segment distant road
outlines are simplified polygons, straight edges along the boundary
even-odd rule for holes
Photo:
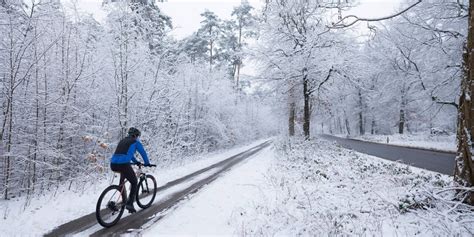
[[[324,139],[338,142],[342,147],[354,150],[363,153],[394,161],[399,161],[417,167],[453,176],[455,153],[450,152],[444,152],[427,150],[423,149],[404,147],[378,143],[368,142],[351,139],[342,138],[329,135],[319,135]]]

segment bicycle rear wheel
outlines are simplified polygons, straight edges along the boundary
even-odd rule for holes
[[[155,178],[151,175],[147,175],[143,178],[141,178],[138,184],[137,201],[138,206],[144,209],[150,207],[153,202],[156,196],[157,188],[157,186]]]
[[[118,185],[111,185],[104,190],[100,196],[97,203],[96,208],[96,216],[98,223],[104,227],[110,227],[116,224],[120,219],[124,211],[125,205],[126,200],[127,200],[125,191],[123,194],[121,191],[121,187]]]

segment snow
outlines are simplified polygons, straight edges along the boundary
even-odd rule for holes
[[[318,139],[307,141],[276,138],[272,146],[266,148],[220,175],[217,179],[164,212],[156,214],[143,228],[141,233],[133,232],[145,236],[188,235],[278,235],[283,236],[306,235],[312,236],[327,235],[437,236],[471,236],[474,232],[474,209],[454,200],[455,195],[452,177],[344,149],[336,143]],[[92,212],[99,193],[109,183],[105,182],[85,189],[83,194],[65,191],[50,201],[46,196],[33,201],[24,211],[19,210],[24,203],[20,201],[10,202],[8,218],[1,222],[2,235],[28,235],[45,233],[54,226]],[[259,144],[264,140],[214,155],[208,158],[167,170],[160,169],[154,172],[160,185],[217,162]],[[216,170],[210,170],[189,181],[158,193],[155,203],[165,199],[170,195],[189,186],[194,182],[212,174]],[[76,235],[81,236],[92,234],[102,228],[97,225]],[[49,201],[56,208],[50,209],[44,207]]]
[[[402,146],[418,148],[430,149],[435,150],[452,152],[456,152],[457,148],[455,135],[442,135],[420,134],[395,134],[391,135],[374,135],[352,136],[348,138],[359,140],[386,144]],[[346,135],[334,135],[341,137],[346,138]],[[389,141],[387,144],[387,137]]]
[[[155,204],[167,199],[172,195],[175,193],[185,189],[189,187],[196,182],[207,177],[208,176],[217,171],[217,168],[215,168],[207,171],[203,173],[198,175],[187,181],[177,185],[175,185],[165,190],[158,192],[154,202]],[[75,236],[89,236],[98,231],[104,228],[98,224],[95,224],[95,225],[79,233],[72,235]],[[124,211],[124,213],[122,217],[123,218],[130,215],[127,211]],[[151,220],[149,221],[153,222],[152,218],[160,218],[161,216],[159,215],[149,219]],[[139,230],[135,230],[133,231],[137,231]]]
[[[229,172],[225,173],[218,179],[194,195],[185,203],[183,203],[172,212],[168,214],[155,225],[144,233],[144,236],[179,235],[224,235],[239,234],[235,227],[231,225],[233,217],[241,215],[240,207],[250,205],[256,196],[262,196],[264,191],[265,184],[265,173],[273,161],[274,157],[274,151],[270,148],[266,148],[236,167]]]
[[[218,235],[276,235],[283,236],[306,235],[346,235],[419,236],[448,235],[471,236],[473,232],[474,212],[462,204],[449,205],[453,198],[452,185],[452,177],[348,150],[328,141],[317,140],[309,143],[291,141],[292,150],[283,140],[275,143],[276,148],[269,148],[229,172],[179,205],[155,225],[145,231],[144,236],[169,235],[199,236]]]
[[[243,215],[234,220],[233,226],[242,226],[240,235],[305,235],[318,236],[322,235],[405,236],[419,235],[424,236],[471,236],[474,232],[474,211],[472,207],[454,201],[453,182],[449,176],[416,168],[348,150],[328,141],[316,140],[311,142],[293,141],[289,142],[281,140],[276,143],[277,160],[267,173],[267,190],[253,200],[254,205],[241,208]]]
[[[67,185],[59,187],[58,190],[49,190],[46,195],[36,197],[29,201],[29,205],[25,205],[27,200],[23,197],[8,201],[0,200],[0,214],[2,218],[0,225],[1,235],[10,236],[22,236],[34,234],[45,234],[60,225],[80,217],[94,212],[97,200],[101,192],[110,184],[118,182],[118,178],[113,179],[113,173],[109,172],[107,179],[97,180],[92,183],[84,183],[83,187],[72,190],[68,190]],[[263,142],[265,138],[248,144],[224,151],[211,153],[189,158],[184,160],[194,160],[186,164],[177,164],[177,166],[172,168],[158,168],[154,170],[150,170],[155,177],[157,181],[158,186],[162,186],[168,182],[176,179],[242,152]],[[172,192],[175,188],[165,191],[165,193]],[[185,186],[189,183],[184,183],[177,188]]]

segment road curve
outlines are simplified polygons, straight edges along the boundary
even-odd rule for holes
[[[238,163],[250,157],[270,145],[272,141],[267,141],[252,148],[212,165],[185,176],[179,179],[170,182],[158,188],[158,191],[160,191],[185,182],[191,180],[196,176],[212,169],[218,170],[205,178],[197,181],[185,189],[172,194],[166,199],[154,204],[149,208],[140,210],[136,213],[125,217],[120,220],[118,224],[110,228],[103,228],[90,235],[93,236],[114,236],[126,233],[135,232],[140,230],[142,226],[151,222],[156,222],[164,216],[156,216],[156,214],[164,212],[188,196],[194,193],[217,178],[224,172],[228,170]],[[97,221],[94,212],[59,226],[44,236],[69,236],[86,230],[97,225]]]
[[[342,138],[329,135],[319,135],[324,139],[332,141],[335,141],[343,147],[367,154],[394,161],[399,161],[416,167],[425,169],[453,176],[455,153],[449,152],[434,151],[425,149],[397,146],[385,144],[369,142],[351,139]]]

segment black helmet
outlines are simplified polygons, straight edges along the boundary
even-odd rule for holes
[[[128,131],[128,135],[133,137],[137,137],[141,135],[141,132],[137,129],[133,127],[130,127]]]

